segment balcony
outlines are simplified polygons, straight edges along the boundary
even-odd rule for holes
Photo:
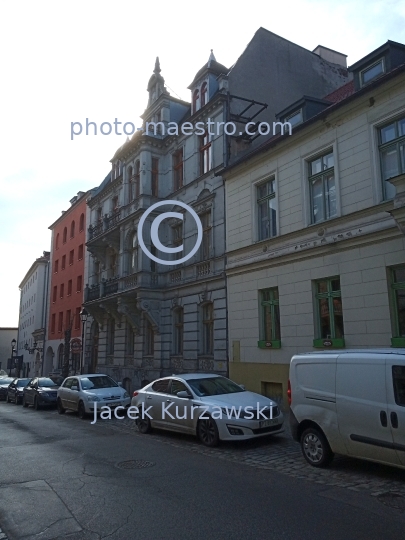
[[[208,262],[204,262],[199,264],[196,266],[196,270],[197,278],[203,277],[207,276],[211,274],[211,265],[209,261]]]
[[[93,285],[89,288],[88,289],[86,301],[90,301],[100,298],[100,283]]]
[[[122,292],[127,292],[140,287],[150,287],[157,288],[159,285],[159,278],[158,274],[147,272],[140,272],[121,277],[118,276],[107,280],[103,280],[99,283],[91,286],[86,286],[85,298],[85,302],[88,302],[116,294]]]

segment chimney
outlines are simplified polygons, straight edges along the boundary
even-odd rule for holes
[[[325,60],[331,63],[339,65],[347,69],[347,55],[338,52],[323,46],[318,45],[312,52],[316,54]]]

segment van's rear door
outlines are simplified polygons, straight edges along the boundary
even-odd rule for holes
[[[387,355],[386,366],[387,398],[388,396],[388,420],[392,433],[394,446],[401,464],[405,466],[405,355],[401,356]]]
[[[368,353],[340,354],[337,360],[336,381],[336,401],[339,430],[344,440],[348,453],[352,456],[380,461],[390,464],[400,464],[395,448],[389,420],[387,401],[385,355]]]

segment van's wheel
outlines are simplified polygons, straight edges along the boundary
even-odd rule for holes
[[[140,418],[136,420],[136,422],[137,426],[140,433],[145,434],[149,433],[152,429],[150,419],[148,418]]]
[[[325,467],[330,464],[334,455],[326,438],[321,431],[314,427],[309,427],[302,433],[300,441],[301,445],[301,449],[304,457],[308,463],[315,467]]]
[[[57,403],[57,410],[59,414],[63,414],[67,411],[65,410],[67,409],[63,408],[62,403],[60,398],[58,398]]]
[[[86,414],[85,407],[83,401],[80,401],[78,407],[78,415],[80,419],[84,419],[86,418]]]
[[[218,446],[219,442],[219,435],[217,426],[214,420],[210,416],[206,419],[200,419],[197,425],[197,434],[199,439],[205,446],[212,447]]]

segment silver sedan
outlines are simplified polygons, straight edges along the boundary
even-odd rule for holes
[[[241,440],[281,433],[283,429],[283,415],[276,403],[267,397],[246,390],[241,386],[226,378],[215,374],[183,374],[159,379],[134,392],[130,409],[141,433],[148,433],[153,427],[197,435],[201,442],[207,446],[216,446],[220,440]]]

